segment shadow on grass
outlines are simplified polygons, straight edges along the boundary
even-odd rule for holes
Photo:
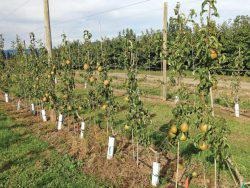
[[[42,152],[46,149],[46,150],[49,148],[46,148],[42,150],[36,150],[36,149],[29,151],[21,156],[18,157],[5,162],[2,166],[1,168],[0,166],[0,173],[1,173],[9,169],[14,165],[20,165],[21,163],[26,164],[33,162],[31,161],[35,161],[42,157],[39,157]]]
[[[0,114],[0,121],[6,121],[7,119],[7,117],[5,116],[2,115],[4,114]]]
[[[5,136],[3,141],[3,139],[2,138],[0,145],[0,149],[3,148],[4,148],[4,149],[9,147],[13,144],[15,144],[19,142],[21,137],[20,135],[7,135],[9,136]]]
[[[19,128],[25,128],[30,126],[31,125],[20,123],[21,124],[16,123],[18,124],[7,125],[9,126],[1,125],[0,126],[0,131],[3,130],[11,130]],[[0,121],[1,123],[1,119]]]

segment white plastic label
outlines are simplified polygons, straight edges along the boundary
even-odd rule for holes
[[[84,88],[86,89],[87,87],[87,83],[85,82]]]
[[[42,119],[45,123],[47,120],[46,113],[44,109],[42,111],[41,109]]]
[[[238,117],[240,116],[240,112],[239,105],[238,103],[235,103],[235,116]]]
[[[156,162],[153,162],[153,168],[152,172],[153,170],[152,175],[152,183],[151,181],[152,185],[153,186],[157,186],[159,183],[160,167],[160,163]]]
[[[109,137],[108,147],[107,158],[108,159],[112,159],[114,154],[114,152],[115,138],[113,137]]]
[[[58,122],[58,126],[57,129],[60,130],[62,129],[63,117],[63,115],[61,114],[59,114]]]
[[[54,80],[55,84],[59,83],[58,82],[56,76]]]
[[[8,93],[5,93],[5,102],[8,103],[9,102],[9,98]]]

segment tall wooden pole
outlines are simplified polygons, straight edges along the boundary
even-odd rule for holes
[[[163,19],[163,57],[164,55],[163,64],[163,72],[162,70],[163,74],[163,81],[162,96],[163,100],[166,100],[167,96],[167,85],[166,87],[167,79],[167,57],[166,59],[167,53],[167,18],[168,14],[167,7],[167,2],[164,2],[164,6]]]
[[[51,59],[52,55],[52,44],[51,33],[50,18],[49,7],[49,3],[48,1],[50,0],[44,0],[44,18],[45,34],[46,46],[48,53],[49,59]]]

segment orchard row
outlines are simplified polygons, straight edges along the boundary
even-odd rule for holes
[[[44,121],[47,121],[46,115],[49,111],[50,121],[57,121],[57,129],[61,130],[64,124],[68,126],[77,122],[81,122],[81,137],[82,139],[86,121],[86,113],[92,113],[94,117],[100,117],[94,123],[106,123],[108,135],[113,135],[117,131],[114,119],[120,106],[115,99],[114,92],[112,88],[112,79],[107,75],[110,68],[110,58],[118,58],[125,66],[127,71],[126,92],[125,100],[127,104],[126,115],[124,130],[128,133],[128,137],[138,144],[146,147],[154,144],[152,140],[152,134],[148,128],[152,123],[150,114],[145,108],[140,96],[140,91],[137,80],[138,56],[139,56],[137,48],[138,40],[130,31],[125,32],[119,40],[120,53],[111,57],[110,48],[111,40],[105,39],[98,45],[94,45],[91,41],[92,34],[88,31],[84,31],[82,45],[77,48],[78,51],[76,55],[71,43],[67,40],[66,35],[62,35],[62,43],[58,48],[54,49],[52,58],[48,58],[46,49],[35,37],[33,33],[30,34],[30,43],[28,47],[18,36],[13,45],[16,52],[12,60],[6,62],[1,55],[1,80],[0,87],[7,99],[10,94],[18,99],[19,109],[21,105],[31,106],[33,112],[37,107],[41,110]],[[167,122],[168,126],[162,143],[166,143],[162,147],[157,149],[164,152],[173,151],[177,152],[176,186],[178,182],[179,159],[186,157],[180,155],[180,146],[196,156],[207,165],[207,158],[213,158],[216,170],[218,162],[225,165],[229,156],[227,138],[228,128],[224,119],[215,115],[213,109],[212,88],[216,81],[212,73],[219,68],[224,59],[222,52],[223,47],[217,37],[217,31],[216,24],[213,18],[218,16],[215,1],[204,0],[201,13],[204,23],[198,24],[193,20],[196,14],[193,10],[187,16],[182,13],[178,3],[174,11],[175,15],[172,20],[175,25],[175,36],[169,53],[164,56],[158,53],[160,60],[167,59],[171,71],[173,84],[178,87],[176,94],[178,101],[172,111],[173,117],[171,121]],[[195,60],[200,65],[195,68],[196,75],[199,82],[194,92],[185,87],[182,81],[186,68],[186,61],[191,49],[195,49]],[[87,91],[87,95],[76,95],[76,90],[79,86],[76,82],[76,71],[74,62],[77,57],[83,72],[80,76],[84,80],[81,84]],[[195,41],[191,40],[189,33],[186,29],[190,24],[197,35]],[[153,40],[158,43],[162,43],[159,36]],[[240,54],[235,61],[242,63]],[[1,51],[3,48],[4,41],[1,37]],[[157,177],[153,184],[157,185],[159,180]],[[193,172],[186,172],[187,178]],[[113,156],[113,148],[110,156]],[[196,163],[194,158],[191,162]],[[238,81],[236,85],[236,95]]]

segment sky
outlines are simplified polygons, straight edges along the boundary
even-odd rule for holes
[[[163,6],[164,0],[49,0],[53,46],[58,45],[61,41],[61,34],[65,33],[69,40],[82,40],[83,30],[88,29],[93,35],[93,39],[99,39],[102,37],[111,37],[117,35],[120,30],[127,28],[133,28],[138,34],[142,31],[150,28],[157,29],[161,29],[162,27]],[[29,41],[29,33],[34,32],[37,39],[44,41],[45,36],[44,35],[43,0],[0,0],[0,32],[5,39],[5,49],[9,49],[11,46],[11,41],[15,40],[17,34],[24,40]],[[250,0],[216,0],[218,1],[217,5],[220,16],[217,21],[221,23],[230,19],[234,19],[238,15],[249,15],[250,11]],[[188,13],[190,9],[194,9],[198,12],[200,12],[202,0],[168,0],[168,9],[169,17],[173,15],[174,8],[177,2],[181,2],[181,9],[183,13]]]

